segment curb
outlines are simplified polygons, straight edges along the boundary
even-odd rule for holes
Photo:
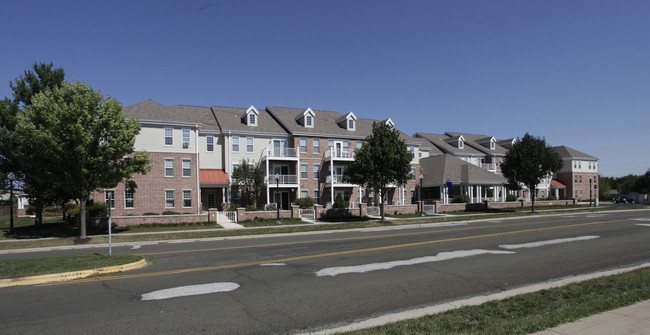
[[[146,259],[141,260],[136,262],[120,265],[87,270],[83,270],[70,272],[41,275],[18,278],[4,279],[0,279],[0,288],[21,285],[30,285],[61,281],[73,280],[87,277],[95,275],[127,271],[141,268],[147,265],[148,263]]]

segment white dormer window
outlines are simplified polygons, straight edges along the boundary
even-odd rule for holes
[[[307,115],[305,118],[305,123],[306,127],[313,127],[313,119],[311,115]]]
[[[496,145],[496,141],[493,137],[490,142],[490,149],[493,150],[495,149]]]
[[[340,127],[345,129],[349,131],[355,131],[356,129],[356,124],[357,118],[354,114],[353,112],[350,112],[336,120],[336,122]]]
[[[348,122],[348,130],[354,130],[355,128],[355,123],[353,119],[349,119]]]
[[[458,140],[458,147],[459,149],[463,149],[464,147],[464,138],[461,136]]]
[[[314,111],[310,108],[309,108],[297,115],[296,119],[295,117],[296,122],[304,127],[309,128],[314,128],[315,115]]]
[[[258,124],[258,119],[259,113],[257,109],[253,106],[250,106],[247,110],[244,117],[245,123],[249,126],[257,126]]]

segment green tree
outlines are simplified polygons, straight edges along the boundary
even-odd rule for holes
[[[624,195],[634,191],[635,185],[640,178],[640,176],[630,174],[625,176],[617,178],[616,183],[616,187],[615,187],[619,193],[619,194]]]
[[[246,159],[242,159],[239,165],[233,171],[231,176],[234,186],[241,191],[242,206],[247,207],[253,205],[258,207],[262,191],[265,187],[264,179],[264,175],[261,169]]]
[[[641,193],[650,193],[650,169],[648,169],[646,173],[642,176],[639,177],[635,183],[633,189],[634,192]]]
[[[75,200],[79,203],[81,217],[80,238],[86,238],[86,203],[94,190],[114,187],[122,181],[126,188],[134,191],[137,186],[131,178],[135,173],[147,173],[151,167],[150,159],[144,151],[134,152],[135,137],[140,131],[139,121],[135,119],[126,120],[122,110],[122,104],[113,98],[106,98],[85,84],[75,81],[48,90],[32,97],[32,104],[17,114],[16,134],[20,145],[19,158],[27,164],[40,167],[38,178],[48,181],[53,189]]]
[[[501,164],[502,173],[508,180],[510,187],[516,189],[522,184],[528,187],[531,193],[532,207],[531,211],[534,212],[534,206],[537,190],[537,186],[543,178],[547,177],[562,168],[562,162],[558,154],[546,143],[545,139],[531,135],[527,133],[520,139],[518,139],[506,155],[504,163]]]
[[[409,151],[405,142],[399,138],[399,131],[384,124],[380,125],[374,124],[372,134],[365,138],[365,142],[361,148],[355,151],[355,159],[345,170],[343,181],[366,186],[374,190],[376,194],[382,194],[382,200],[380,208],[382,220],[384,220],[384,204],[387,194],[387,185],[391,184],[402,185],[406,183],[410,175],[410,163],[413,157]]]
[[[612,189],[611,184],[611,179],[612,178],[599,176],[598,181],[598,192],[599,198],[600,200],[604,200],[609,199],[610,195],[609,193]]]
[[[39,64],[35,63],[31,70],[26,70],[23,75],[15,79],[15,82],[10,82],[10,87],[12,91],[12,98],[5,97],[0,103],[0,170],[4,173],[12,172],[23,182],[23,188],[30,198],[30,207],[35,211],[35,225],[40,226],[42,222],[42,211],[44,205],[55,202],[63,202],[67,200],[61,192],[54,192],[50,187],[48,178],[40,178],[41,167],[32,165],[17,158],[19,145],[17,137],[15,133],[18,113],[25,108],[31,106],[33,97],[40,93],[62,85],[64,81],[65,74],[63,69],[54,67],[52,63],[47,64],[43,63]]]

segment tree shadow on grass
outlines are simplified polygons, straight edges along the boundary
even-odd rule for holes
[[[7,238],[13,238],[19,240],[24,239],[55,238],[78,237],[80,234],[79,224],[62,221],[56,221],[54,222],[47,222],[38,227],[34,225],[18,227],[14,228],[14,237],[9,237],[9,229],[4,229],[4,236]],[[95,235],[108,234],[107,227],[97,227],[87,226],[87,235]],[[123,227],[113,227],[112,233],[118,233],[127,231],[130,229]]]

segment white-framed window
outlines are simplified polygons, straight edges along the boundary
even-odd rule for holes
[[[246,139],[247,143],[247,151],[248,153],[252,153],[254,150],[254,137],[250,136],[249,135]],[[255,114],[250,114],[253,115]]]
[[[236,135],[232,137],[232,151],[235,152],[239,152],[239,136]]]
[[[191,190],[183,190],[183,207],[191,207],[192,205],[192,203]]]
[[[307,115],[305,119],[305,123],[307,127],[311,127],[313,126],[312,123],[313,125],[312,117],[311,115]]]
[[[318,190],[314,190],[314,196],[315,204],[320,204],[320,200],[321,196],[320,195],[320,191]]]
[[[490,145],[490,149],[493,150],[495,149],[496,144],[496,140],[492,139],[491,138]]]
[[[578,168],[581,169],[581,165],[582,161],[580,160],[578,160]]]
[[[256,125],[256,115],[254,113],[250,113],[249,116],[249,125]]]
[[[214,152],[214,137],[212,136],[207,136],[206,138],[207,144],[207,148],[205,149],[209,152]]]
[[[344,152],[349,152],[349,141],[345,140],[344,142],[343,140],[343,148],[342,148]]]
[[[134,208],[134,194],[128,190],[125,190],[124,193],[125,204],[125,208]]]
[[[307,139],[305,138],[300,138],[300,152],[302,153],[306,153],[307,151]]]
[[[186,128],[183,128],[182,131],[182,139],[183,147],[189,147],[190,143],[190,129]]]
[[[239,166],[239,163],[238,162],[234,162],[233,164],[232,162],[232,169],[231,173],[236,170]]]
[[[308,196],[308,191],[306,190],[301,190],[301,198],[307,198]]]
[[[183,177],[190,177],[191,175],[191,160],[187,159],[183,159],[182,162],[182,173]]]
[[[328,139],[328,149],[332,148],[334,145],[334,140],[330,139],[329,141]]]
[[[577,161],[575,160],[573,160],[573,168],[576,169],[577,167]]]
[[[422,158],[422,154],[423,155],[421,151],[418,152],[418,157],[421,158]]]
[[[415,147],[413,146],[409,146],[409,151],[411,154],[413,158],[415,155]]]
[[[313,140],[313,153],[320,153],[320,143],[319,139],[315,138]]]
[[[348,122],[348,129],[350,130],[354,130],[355,128],[355,126],[354,119],[349,119]]]
[[[578,175],[574,175],[574,184],[577,184],[578,182]]]
[[[165,127],[164,130],[164,145],[167,146],[172,146],[173,144],[173,128],[171,127]]]
[[[356,147],[357,149],[361,149],[361,148],[363,144],[363,142],[361,141],[357,141],[356,143]]]
[[[320,166],[319,164],[315,164],[314,163],[313,168],[314,179],[318,180],[320,177]]]
[[[582,183],[582,175],[579,175],[579,183]]]
[[[106,205],[111,208],[114,209],[115,207],[115,191],[113,190],[106,190],[105,193],[105,197]]]
[[[416,180],[416,170],[415,168],[411,168],[411,180]]]
[[[165,207],[168,208],[173,208],[174,206],[174,190],[165,190]]]
[[[307,179],[307,164],[301,164],[300,167],[301,175],[301,179]]]
[[[174,175],[174,169],[173,165],[174,161],[173,159],[164,159],[165,175],[165,177],[173,177]]]
[[[459,149],[463,149],[464,147],[464,142],[462,138],[461,137],[458,141],[458,147]]]

